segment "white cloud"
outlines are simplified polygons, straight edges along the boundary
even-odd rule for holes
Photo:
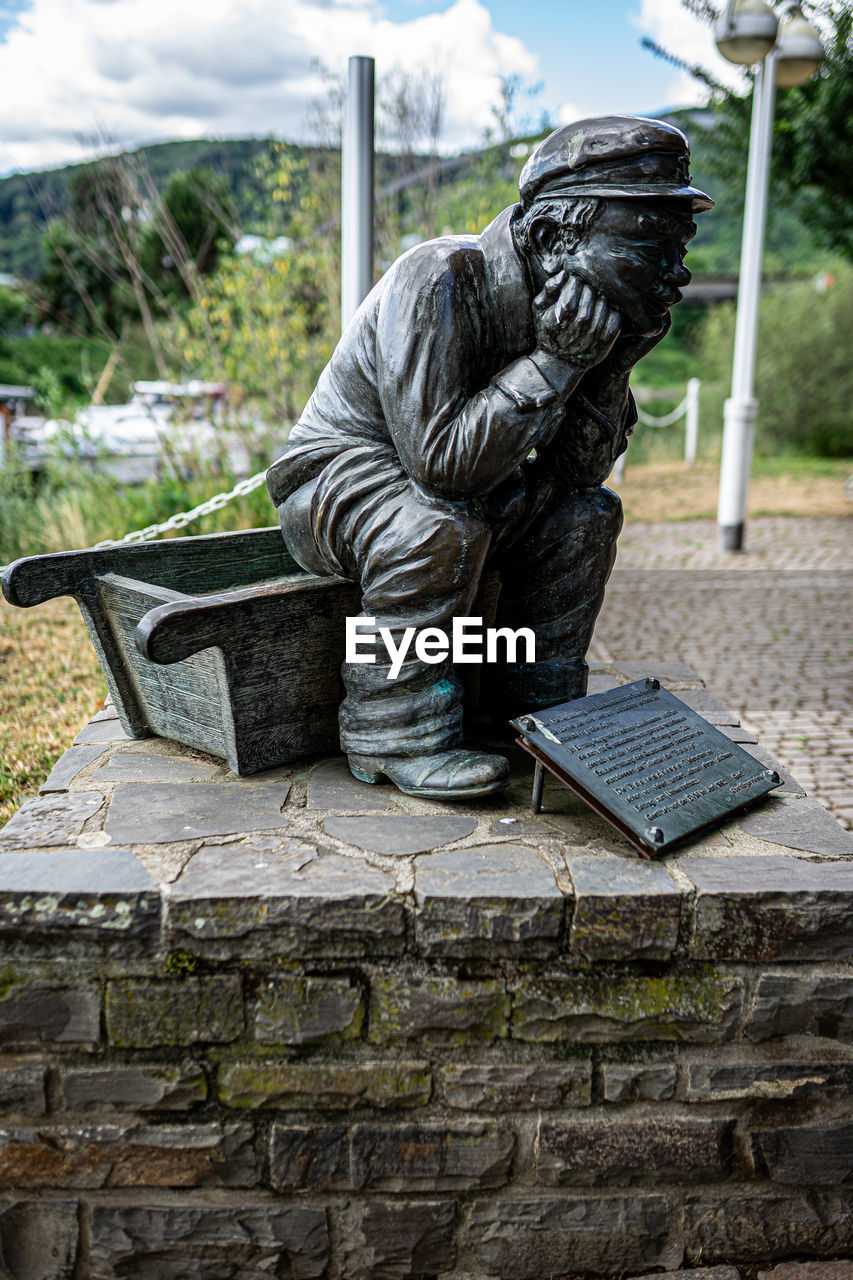
[[[535,76],[537,60],[520,40],[495,31],[489,10],[478,0],[457,0],[445,10],[395,24],[370,0],[126,0],[35,0],[0,46],[0,82],[4,87],[4,108],[0,134],[0,168],[29,168],[64,162],[91,153],[91,139],[104,134],[121,146],[174,137],[259,135],[304,136],[310,102],[323,90],[316,61],[342,72],[349,54],[366,54],[377,58],[377,76],[396,66],[408,71],[426,63],[444,69],[447,83],[445,146],[473,144],[492,121],[492,108],[499,100],[500,75]]]
[[[639,11],[631,16],[631,20],[636,27],[669,52],[689,65],[698,65],[723,83],[734,86],[743,84],[743,75],[716,50],[712,27],[689,12],[679,0],[641,0]],[[663,96],[669,104],[682,106],[703,104],[707,99],[707,91],[704,85],[684,71],[672,66],[670,76],[665,86]]]

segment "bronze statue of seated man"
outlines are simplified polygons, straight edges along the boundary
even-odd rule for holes
[[[616,116],[581,121],[556,130],[533,151],[520,176],[520,203],[503,211],[480,235],[447,236],[416,246],[398,259],[368,295],[347,328],[267,481],[289,551],[307,571],[360,583],[365,631],[384,629],[397,648],[407,628],[451,630],[452,621],[471,616],[484,571],[498,569],[501,586],[495,626],[534,631],[535,662],[524,653],[482,669],[491,708],[507,717],[586,694],[586,653],[614,559],[622,518],[619,497],[603,485],[637,420],[627,382],[634,365],[665,335],[690,273],[683,263],[695,212],[712,207],[710,198],[690,185],[688,144],[676,127],[658,121]],[[507,784],[508,763],[501,755],[463,747],[463,692],[451,655],[424,662],[410,647],[393,680],[387,647],[377,643],[374,662],[345,662],[339,737],[354,776],[373,783],[384,776],[412,795],[446,798],[484,795]]]

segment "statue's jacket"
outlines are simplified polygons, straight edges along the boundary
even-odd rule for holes
[[[346,329],[309,402],[288,438],[285,453],[269,470],[266,483],[278,508],[299,488],[324,472],[328,519],[346,492],[347,506],[357,500],[360,486],[375,493],[378,481],[393,486],[410,483],[437,500],[502,508],[516,486],[514,476],[535,449],[538,473],[563,489],[584,489],[603,483],[637,417],[627,386],[620,415],[614,424],[596,411],[593,394],[584,395],[585,381],[573,391],[559,384],[550,363],[547,376],[536,363],[531,280],[512,236],[511,223],[520,206],[504,210],[480,235],[447,236],[417,245],[396,261],[367,296]]]

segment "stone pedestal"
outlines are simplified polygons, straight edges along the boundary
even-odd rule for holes
[[[222,1277],[532,1280],[569,1273],[639,1275],[652,1270],[852,1255],[853,1221],[853,840],[789,778],[767,803],[660,861],[649,864],[568,793],[549,781],[542,815],[528,814],[531,766],[519,757],[509,792],[471,805],[440,805],[353,781],[341,759],[315,760],[241,781],[222,762],[162,740],[129,741],[108,709],[83,730],[41,790],[0,833],[0,1099],[0,1255],[11,1280],[218,1280]],[[767,757],[688,667],[641,665],[754,753]],[[591,691],[638,678],[628,664],[594,672]]]

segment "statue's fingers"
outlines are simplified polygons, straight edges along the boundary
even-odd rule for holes
[[[589,284],[584,283],[580,292],[577,307],[577,319],[584,322],[588,323],[593,319],[596,303],[596,293]]]
[[[621,326],[621,316],[618,310],[607,303],[607,312],[603,324],[602,335],[605,340],[612,341],[617,337]]]
[[[570,275],[563,287],[554,308],[556,321],[560,326],[564,325],[566,318],[574,314],[581,285],[581,281],[575,275]]]

